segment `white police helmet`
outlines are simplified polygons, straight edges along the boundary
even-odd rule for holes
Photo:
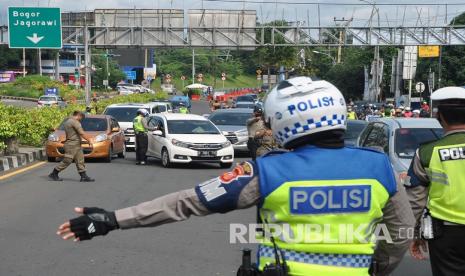
[[[441,101],[453,99],[458,99],[465,100],[465,88],[459,87],[445,87],[439,89],[432,93],[431,98],[434,101]]]
[[[278,143],[283,146],[294,140],[304,136],[320,132],[339,129],[346,130],[347,107],[343,96],[339,90],[333,85],[326,81],[313,81],[308,77],[296,77],[281,82],[270,91],[266,96],[264,102],[264,115],[265,121],[269,124]]]
[[[148,115],[148,111],[146,109],[142,108],[141,108],[137,110],[137,114],[142,114],[140,115],[146,116]]]

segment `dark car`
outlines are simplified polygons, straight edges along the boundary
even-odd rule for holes
[[[357,142],[357,140],[360,134],[365,128],[367,125],[369,123],[363,120],[348,120],[347,123],[347,128],[344,137],[345,144],[348,146],[355,146]]]

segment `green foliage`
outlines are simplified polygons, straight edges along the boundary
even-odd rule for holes
[[[21,144],[35,146],[42,146],[45,140],[52,131],[68,116],[75,110],[84,110],[85,106],[81,104],[75,105],[69,105],[65,108],[53,107],[48,107],[25,109],[19,107],[9,106],[0,103],[0,151],[6,148],[4,141],[11,138],[17,138]],[[127,102],[143,103],[155,100],[167,99],[167,95],[163,93],[157,93],[156,95],[148,94],[137,94],[125,96],[119,96],[112,98],[100,100],[97,104],[98,109],[101,113],[108,105],[116,103],[129,103]]]
[[[107,79],[106,63],[107,59],[104,55],[105,55],[105,51],[101,50],[93,50],[92,63],[95,66],[96,70],[92,75],[92,85],[95,87],[103,87],[103,80]],[[125,79],[125,75],[123,71],[119,68],[118,63],[109,56],[108,63],[108,70],[110,74],[108,80],[109,78],[109,86],[115,88],[117,83],[123,79]]]
[[[294,66],[296,62],[297,58],[297,49],[294,47],[281,47],[265,46],[257,49],[254,53],[254,59],[256,63],[265,69],[272,68],[277,68],[281,65],[289,67]],[[264,43],[271,43],[272,38],[271,33],[272,35],[271,28],[265,28],[264,35]],[[274,44],[287,44],[287,42],[283,36],[275,33],[274,40]],[[288,26],[287,22],[282,20],[278,20],[265,24],[265,26]],[[287,29],[283,28],[284,29],[279,29],[280,32],[285,33]],[[261,34],[257,34],[258,38]]]
[[[7,45],[4,45],[0,46],[0,69],[3,70],[10,68],[12,68],[19,67],[22,53],[21,54],[21,49],[9,49]]]
[[[206,77],[210,76],[215,79],[220,77],[222,72],[226,72],[229,78],[236,78],[244,73],[242,62],[237,58],[235,54],[229,55],[228,57],[222,56],[222,52],[218,50],[204,49],[195,49],[195,69],[197,73],[202,73]],[[184,48],[185,49],[175,49],[161,50],[157,52],[157,65],[158,63],[160,73],[169,74],[178,79],[182,74],[187,77],[187,82],[192,82],[192,50]]]
[[[0,95],[7,95],[11,96],[24,97],[37,98],[44,94],[45,88],[50,88],[54,87],[58,88],[62,97],[66,100],[70,100],[74,97],[78,98],[82,98],[83,96],[80,92],[73,89],[75,88],[64,84],[60,81],[52,80],[50,77],[37,75],[32,75],[24,77],[18,77],[13,83],[9,83],[0,85]]]
[[[99,113],[103,112],[108,105],[120,103],[144,103],[152,101],[163,100],[167,99],[168,97],[167,93],[162,92],[158,92],[155,94],[134,94],[123,96],[118,96],[113,98],[103,99],[99,100],[97,103],[97,109]]]

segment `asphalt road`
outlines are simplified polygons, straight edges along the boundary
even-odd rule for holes
[[[190,188],[207,179],[217,176],[223,171],[215,165],[211,165],[165,169],[155,160],[151,160],[147,166],[136,166],[134,153],[128,153],[126,159],[114,159],[112,163],[89,162],[87,166],[89,175],[96,178],[95,183],[80,183],[78,174],[72,166],[60,175],[66,180],[62,182],[49,182],[46,177],[55,164],[48,164],[0,182],[0,275],[200,275],[234,275],[241,259],[240,249],[245,246],[239,244],[233,245],[229,244],[229,223],[253,223],[255,219],[255,210],[251,209],[200,218],[194,217],[188,221],[151,228],[112,232],[107,236],[84,242],[76,243],[62,241],[55,233],[58,225],[73,216],[73,206],[97,206],[111,210],[125,207],[182,189]],[[395,275],[430,275],[428,262],[417,262],[406,256],[401,267],[396,271]],[[208,107],[204,104],[194,104],[193,111],[200,114],[208,112]],[[255,248],[254,244],[247,247]]]
[[[2,99],[1,102],[7,105],[11,105],[15,106],[28,108],[32,107],[36,107],[37,105],[37,103],[32,101],[22,101],[18,100]]]

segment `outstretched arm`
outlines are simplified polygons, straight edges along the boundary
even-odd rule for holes
[[[65,239],[72,239],[76,241],[85,239],[89,239],[99,235],[105,235],[108,231],[99,232],[100,227],[105,230],[108,225],[109,231],[119,228],[126,229],[141,227],[153,227],[168,223],[186,220],[192,215],[199,216],[205,216],[212,213],[223,213],[238,209],[248,208],[255,205],[259,202],[260,198],[258,179],[254,162],[244,162],[236,166],[232,171],[198,185],[194,188],[180,191],[173,193],[130,207],[110,212],[103,210],[98,214],[97,218],[106,217],[115,219],[116,224],[108,224],[109,219],[93,220],[92,213],[83,213],[81,208],[75,209],[79,214],[83,214],[79,220],[73,219],[61,225],[57,233]],[[92,224],[99,226],[94,232],[84,231],[84,233],[77,232],[72,229],[94,229],[89,225]]]

